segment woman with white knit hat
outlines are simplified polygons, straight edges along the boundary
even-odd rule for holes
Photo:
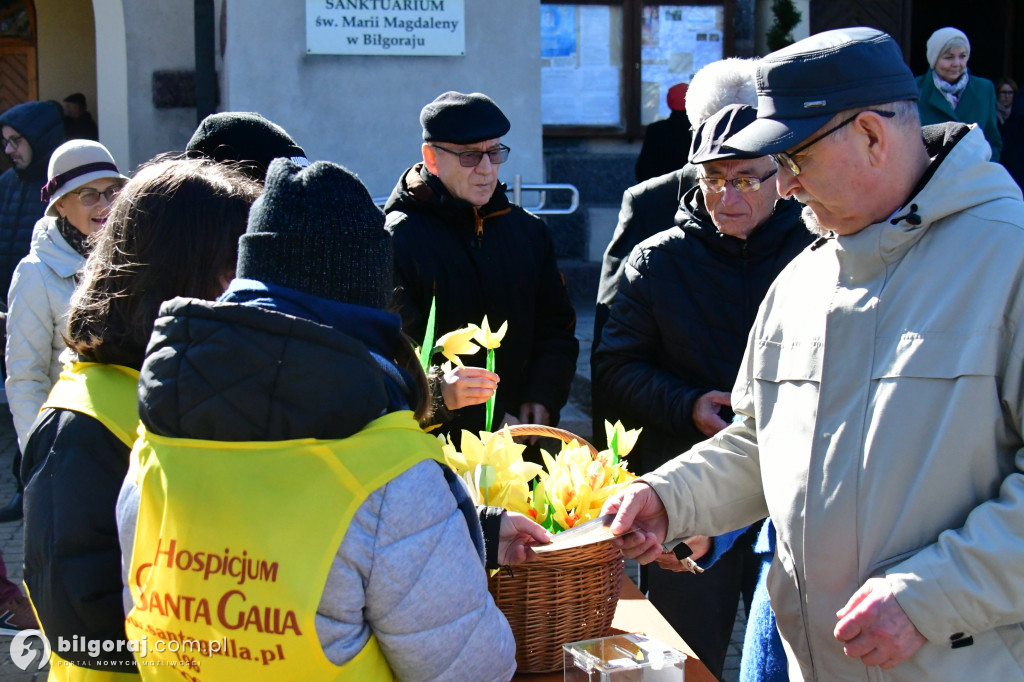
[[[999,162],[1002,143],[998,128],[995,89],[991,81],[968,72],[967,63],[970,56],[970,43],[964,32],[952,27],[946,27],[935,31],[927,41],[927,57],[930,67],[928,72],[917,79],[921,92],[918,102],[922,125],[936,124],[948,122],[976,123],[981,128],[992,149],[992,161]]]
[[[112,201],[127,179],[118,169],[110,152],[100,143],[89,140],[76,139],[64,143],[53,152],[49,162],[47,184],[43,187],[41,199],[48,204],[44,216],[36,224],[30,253],[16,267],[8,295],[7,335],[5,353],[7,372],[5,387],[17,434],[19,450],[23,449],[35,418],[60,373],[61,363],[58,358],[65,347],[64,337],[71,296],[92,244],[89,235],[103,228]]]

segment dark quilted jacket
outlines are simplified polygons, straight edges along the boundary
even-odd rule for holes
[[[51,102],[28,102],[9,108],[0,118],[0,125],[9,126],[27,139],[32,149],[32,161],[25,170],[9,169],[0,176],[0,285],[3,289],[4,303],[14,269],[22,258],[28,254],[34,225],[43,216],[46,205],[41,201],[40,192],[46,181],[48,164],[51,154],[64,140],[63,120],[58,106]]]
[[[705,209],[698,186],[684,195],[674,226],[640,243],[631,254],[594,354],[594,391],[600,393],[610,419],[621,419],[627,427],[644,426],[632,459],[634,471],[647,472],[705,439],[691,419],[697,397],[711,390],[731,391],[757,309],[776,275],[813,240],[800,221],[801,204],[788,200],[777,202],[774,214],[744,241],[718,232]]]
[[[404,173],[385,206],[387,225],[393,236],[395,264],[396,301],[405,332],[419,344],[423,339],[432,296],[436,295],[436,328],[438,336],[473,323],[480,324],[485,314],[492,329],[508,321],[508,333],[495,353],[497,374],[502,378],[496,395],[495,418],[497,424],[505,410],[518,418],[521,403],[538,402],[548,408],[554,424],[567,400],[576,365],[579,344],[575,337],[575,314],[556,263],[552,239],[544,222],[517,206],[510,205],[500,184],[488,204],[480,209],[482,231],[477,235],[473,207],[452,197],[437,178],[415,167]],[[461,428],[476,432],[484,427],[484,405],[462,408],[445,429],[457,435]],[[483,351],[463,357],[465,365],[485,366]]]

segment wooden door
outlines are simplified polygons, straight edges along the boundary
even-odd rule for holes
[[[0,112],[4,111],[15,104],[37,99],[38,93],[36,47],[36,31],[34,5],[31,0],[0,0]]]

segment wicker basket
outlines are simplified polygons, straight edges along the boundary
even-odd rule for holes
[[[540,555],[535,561],[513,567],[510,573],[504,568],[489,579],[489,589],[496,603],[508,620],[517,644],[516,658],[519,672],[550,672],[563,669],[562,644],[570,642],[606,636],[610,631],[620,593],[624,566],[621,552],[609,541]],[[513,436],[540,435],[558,438],[566,442],[575,440],[596,452],[592,445],[567,431],[534,425],[520,425],[509,428]]]

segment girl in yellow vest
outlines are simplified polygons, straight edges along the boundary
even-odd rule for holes
[[[101,231],[71,303],[67,333],[70,360],[44,404],[26,442],[22,470],[25,482],[25,580],[42,627],[52,647],[50,680],[96,681],[136,677],[134,659],[125,637],[120,551],[114,511],[138,425],[136,401],[138,373],[160,304],[178,294],[215,299],[233,275],[238,236],[244,231],[248,209],[261,188],[237,172],[205,160],[162,161],[140,168],[113,203],[105,230]]]
[[[133,607],[127,618],[128,636],[149,642],[148,652],[138,654],[140,674],[147,680],[365,680],[507,680],[513,675],[515,643],[507,622],[490,597],[481,554],[472,538],[481,534],[475,511],[441,460],[439,442],[418,427],[429,400],[424,375],[400,329],[400,318],[385,311],[392,292],[392,251],[383,216],[360,181],[341,166],[319,161],[305,169],[279,158],[270,165],[264,195],[253,205],[246,234],[240,240],[237,277],[217,303],[182,298],[164,305],[143,365],[138,396],[143,427],[118,512]]]

